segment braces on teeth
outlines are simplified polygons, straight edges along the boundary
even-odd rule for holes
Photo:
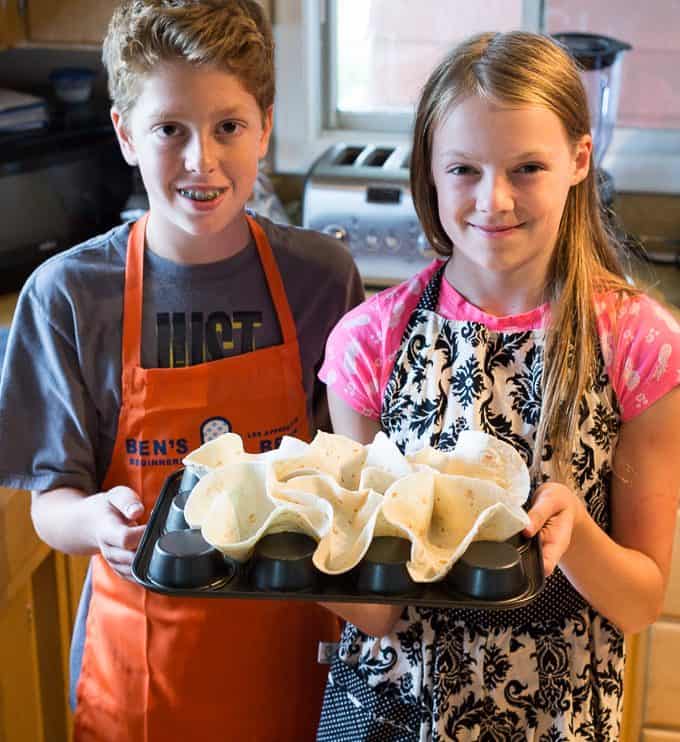
[[[199,191],[187,189],[181,189],[180,187],[179,192],[182,195],[192,199],[192,200],[205,201],[213,200],[219,196],[222,192],[221,190],[203,191]]]

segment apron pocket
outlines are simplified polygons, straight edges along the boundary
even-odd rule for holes
[[[324,695],[323,704],[316,742],[413,742],[419,738],[420,718],[419,707],[378,693],[361,677],[354,667],[347,664],[336,656],[332,663]]]

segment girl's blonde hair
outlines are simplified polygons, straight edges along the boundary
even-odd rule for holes
[[[103,61],[108,74],[108,87],[113,104],[124,118],[133,106],[144,76],[160,61],[183,60],[194,65],[213,64],[236,76],[244,87],[255,99],[264,116],[273,103],[275,94],[274,45],[271,27],[262,7],[256,0],[125,0],[114,10],[103,46]]]
[[[453,50],[432,73],[422,91],[416,113],[411,164],[411,186],[415,207],[427,238],[434,249],[443,256],[450,256],[455,247],[441,225],[432,171],[432,146],[434,131],[451,108],[469,96],[479,96],[507,106],[539,106],[554,112],[562,123],[570,141],[575,143],[591,130],[586,96],[577,65],[565,49],[546,36],[523,32],[480,34],[467,40]],[[542,383],[543,397],[534,450],[533,471],[537,473],[547,444],[556,450],[553,461],[555,475],[564,481],[571,477],[571,455],[577,440],[579,424],[579,402],[593,378],[599,345],[595,318],[594,291],[607,289],[630,291],[613,239],[603,222],[593,166],[586,178],[570,189],[562,216],[546,286],[546,299],[551,305],[551,322],[547,330]]]

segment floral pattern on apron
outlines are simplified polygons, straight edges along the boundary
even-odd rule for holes
[[[465,740],[558,742],[619,740],[624,658],[623,634],[590,606],[557,568],[538,597],[529,606],[509,611],[458,610],[406,607],[390,635],[371,638],[349,623],[345,627],[326,690],[318,740],[338,742],[345,740]],[[495,331],[478,322],[449,320],[436,313],[444,266],[432,277],[406,327],[400,349],[383,398],[381,427],[405,454],[428,444],[448,451],[453,448],[461,429],[483,430],[513,445],[530,465],[541,400],[544,330]],[[606,531],[609,526],[609,491],[612,463],[621,417],[601,357],[595,380],[580,402],[580,441],[572,460],[572,472],[592,517]],[[551,478],[551,452],[548,448],[539,469],[543,482]]]

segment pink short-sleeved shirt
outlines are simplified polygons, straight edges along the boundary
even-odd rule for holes
[[[408,281],[378,293],[348,313],[333,330],[327,342],[325,360],[319,374],[321,380],[356,411],[373,419],[379,419],[383,396],[406,325],[427,283],[441,263],[435,262]],[[596,297],[596,318],[605,366],[618,402],[623,422],[631,419],[649,407],[680,382],[680,326],[666,309],[646,295],[620,297],[612,293],[602,293]],[[447,319],[480,323],[494,331],[525,331],[543,328],[548,316],[548,305],[543,305],[523,314],[501,317],[490,315],[471,304],[446,281],[442,280],[437,312]]]

